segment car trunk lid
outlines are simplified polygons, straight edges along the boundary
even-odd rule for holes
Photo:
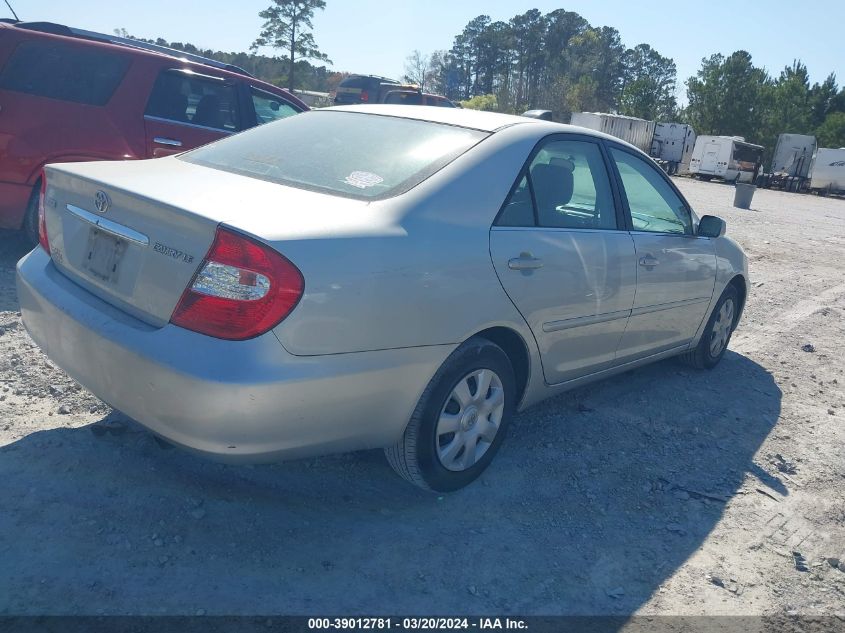
[[[61,164],[46,167],[47,188],[45,198],[46,220],[52,258],[60,271],[102,299],[157,327],[166,324],[213,242],[218,225],[224,223],[269,242],[343,234],[361,234],[376,231],[384,219],[379,217],[378,205],[301,190],[196,165],[172,158],[141,161]]]

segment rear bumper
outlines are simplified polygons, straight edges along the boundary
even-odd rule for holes
[[[5,229],[19,229],[22,225],[24,217],[33,189],[30,185],[4,182],[0,182],[0,228]]]
[[[400,437],[424,387],[454,347],[439,346],[298,358],[285,351],[272,332],[248,341],[222,341],[169,325],[155,329],[107,304],[63,276],[39,247],[18,262],[17,278],[20,307],[24,323],[32,338],[54,362],[98,397],[171,442],[222,461],[239,462],[264,461],[387,446]]]

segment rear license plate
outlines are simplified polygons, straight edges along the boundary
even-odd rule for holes
[[[127,241],[97,229],[90,229],[88,245],[84,266],[94,277],[109,283],[117,283],[120,267],[120,262],[127,247]]]

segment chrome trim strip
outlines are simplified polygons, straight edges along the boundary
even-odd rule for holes
[[[226,82],[228,78],[205,74],[197,72],[189,68],[169,68],[162,71],[169,73],[178,73],[187,75],[193,78],[198,78],[217,81],[218,82]],[[186,57],[183,61],[193,61]]]
[[[183,143],[179,140],[165,137],[158,136],[153,139],[154,143],[171,146],[177,147],[181,147]]]
[[[143,119],[147,120],[156,121],[171,124],[206,130],[220,133],[226,135],[230,135],[236,132],[233,131],[194,124],[188,121],[179,121],[151,115],[145,115]]]
[[[103,231],[143,246],[148,246],[150,241],[147,236],[139,232],[85,210],[71,204],[67,204],[66,207],[68,211],[78,218],[95,226]]]
[[[649,306],[634,308],[631,313],[631,316],[637,316],[645,314],[668,310],[689,305],[693,305],[701,303],[710,302],[711,297],[704,298],[696,298]]]
[[[543,323],[542,330],[547,333],[589,325],[607,322],[620,319],[628,318],[631,313],[631,309],[609,313],[579,317]]]
[[[507,226],[493,225],[489,230],[500,232],[511,231],[515,232],[532,231],[538,231],[554,233],[564,233],[575,232],[580,234],[587,233],[601,233],[624,234],[629,234],[625,229],[607,229],[585,228],[563,227],[513,226]]]

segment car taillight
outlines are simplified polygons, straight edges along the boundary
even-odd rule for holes
[[[369,96],[367,92],[367,91],[362,90],[360,94],[360,98],[361,102],[368,102],[369,100]]]
[[[283,256],[266,245],[223,227],[218,227],[214,242],[190,285],[183,294],[171,317],[171,324],[214,337],[231,340],[245,340],[265,333],[286,317],[300,300],[304,289],[304,280],[299,269]]]
[[[49,254],[51,254],[48,236],[46,228],[45,197],[47,181],[46,180],[46,174],[42,172],[39,198],[38,205],[38,222],[39,242],[42,248]]]

